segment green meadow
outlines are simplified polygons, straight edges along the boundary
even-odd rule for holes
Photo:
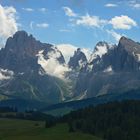
[[[0,140],[102,140],[98,138],[91,135],[85,134],[78,132],[71,133],[68,131],[68,127],[67,124],[58,124],[55,126],[51,128],[45,128],[45,122],[33,121],[22,120],[12,119],[0,119]]]

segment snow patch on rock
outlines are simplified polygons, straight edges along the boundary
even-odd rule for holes
[[[111,66],[109,66],[102,72],[109,73],[107,72],[112,72],[113,71]]]
[[[140,54],[136,54],[137,59],[140,63]]]
[[[106,54],[108,51],[109,50],[113,48],[113,45],[109,44],[108,44],[105,42],[99,42],[96,46],[94,51],[90,58],[89,63],[90,63],[95,59],[98,57],[102,58],[102,56]]]
[[[0,80],[7,80],[12,78],[14,74],[14,72],[7,69],[4,69],[0,68]]]
[[[80,68],[81,68],[85,66],[87,62],[82,60],[80,60],[78,61]]]

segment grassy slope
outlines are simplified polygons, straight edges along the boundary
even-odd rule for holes
[[[65,108],[61,108],[50,110],[51,111],[46,111],[43,113],[49,114],[53,116],[64,116],[62,115],[67,114],[71,112],[72,110],[73,112],[73,109],[68,107],[63,107]]]
[[[70,133],[68,132],[68,128],[66,124],[59,124],[54,127],[47,129],[44,128],[44,123],[42,122],[27,121],[23,120],[14,120],[4,119],[0,119],[0,140],[101,140],[93,136],[85,134],[77,133]],[[34,124],[38,123],[39,125],[37,126]]]

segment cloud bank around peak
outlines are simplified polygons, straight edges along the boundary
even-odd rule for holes
[[[67,64],[70,58],[71,57],[75,54],[74,53],[78,48],[78,47],[71,44],[59,44],[57,45],[58,51],[59,49],[62,53],[65,59],[65,60]],[[91,55],[91,51],[92,52],[90,48],[81,48],[81,51],[84,52],[85,56],[86,54],[87,59],[89,59]]]
[[[41,66],[47,74],[57,77],[61,79],[65,80],[65,73],[71,71],[71,69],[65,64],[59,64],[61,63],[57,60],[59,59],[61,55],[59,51],[57,50],[53,51],[48,53],[48,59],[45,59],[44,54],[43,56],[43,51],[40,51],[38,55],[38,64],[42,65]]]

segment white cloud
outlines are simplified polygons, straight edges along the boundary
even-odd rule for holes
[[[122,35],[118,33],[113,30],[106,30],[108,34],[109,34],[118,42],[122,36]]]
[[[107,7],[117,7],[119,5],[111,3],[108,3],[104,6]]]
[[[129,3],[129,6],[135,9],[140,9],[140,2],[139,2],[135,0],[131,0]]]
[[[9,7],[3,7],[1,4],[0,6],[0,40],[4,40],[8,38],[8,37],[13,35],[18,29],[18,24],[16,20],[16,16],[17,12],[15,8],[11,6]]]
[[[33,27],[34,21],[31,21],[30,23],[30,27],[33,31]]]
[[[76,17],[78,15],[72,11],[73,10],[68,7],[63,7],[64,10],[66,15],[70,17]]]
[[[140,7],[140,3],[137,3],[133,5],[134,8],[139,9]]]
[[[49,24],[47,23],[40,23],[35,25],[38,27],[41,28],[48,28],[49,26]]]
[[[38,55],[38,64],[40,64],[47,74],[63,79],[65,79],[65,73],[70,71],[71,69],[70,70],[68,66],[64,64],[60,64],[58,60],[59,56],[60,58],[60,53],[57,49],[56,51],[53,51],[48,54],[48,57],[50,57],[46,60],[43,55],[43,53],[42,55],[43,51],[40,51]]]
[[[35,10],[31,8],[22,8],[23,10],[29,12],[33,12]]]
[[[128,30],[132,28],[132,27],[136,27],[137,26],[137,22],[133,19],[127,16],[128,15],[124,15],[116,16],[114,17],[110,20],[103,19],[98,16],[94,15],[89,15],[87,12],[87,14],[82,16],[78,16],[75,18],[69,19],[71,23],[72,21],[73,25],[72,23],[73,27],[75,25],[81,25],[87,27],[96,28],[94,27],[102,29],[103,27],[111,24],[112,25],[114,29],[119,29]],[[115,6],[114,7],[118,5],[113,4],[109,3],[111,4],[106,4],[106,6],[110,7],[113,6],[111,7]]]
[[[137,25],[136,21],[135,21],[126,15],[122,15],[120,16],[116,16],[109,21],[110,25],[111,23],[114,29],[123,29],[128,30],[132,28],[133,26],[137,26]]]
[[[67,29],[61,29],[58,31],[63,32],[71,32],[71,30]]]
[[[82,53],[83,51],[89,61],[90,58],[92,53],[92,49],[90,48],[82,48],[81,51],[82,49]]]
[[[57,47],[62,53],[66,61],[67,63],[72,55],[73,57],[74,51],[78,50],[76,49],[78,48],[70,44],[60,44],[58,45],[57,46]]]
[[[84,15],[86,16],[81,16],[80,19],[77,19],[76,22],[77,25],[81,25],[91,27],[98,27],[98,28],[106,24],[107,21],[99,18],[98,16],[91,16],[88,14]]]
[[[47,9],[45,8],[40,8],[39,11],[43,12],[47,12]]]
[[[65,59],[65,60],[67,64],[70,58],[71,57],[75,54],[73,53],[78,49],[76,48],[80,48],[79,47],[69,44],[61,44],[57,45],[57,47],[62,53]],[[80,49],[84,52],[87,58],[88,60],[90,56],[92,51],[90,50],[92,49],[86,48],[85,48]]]

